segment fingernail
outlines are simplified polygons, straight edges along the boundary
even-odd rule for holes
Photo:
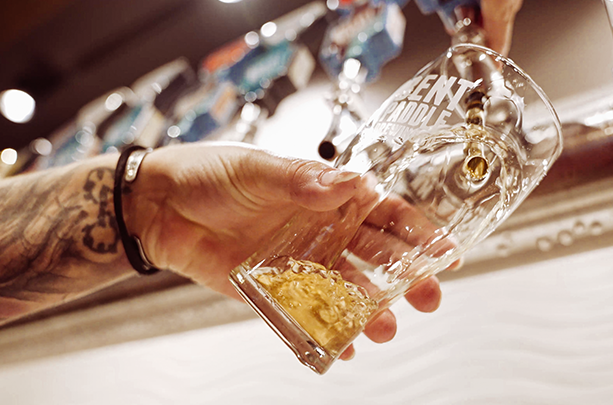
[[[464,263],[464,258],[462,257],[453,263],[449,266],[448,270],[453,271],[453,272],[458,271],[463,267]]]
[[[348,182],[360,176],[359,173],[352,172],[348,172],[337,170],[328,170],[321,175],[319,180],[321,185],[326,186],[330,186]]]

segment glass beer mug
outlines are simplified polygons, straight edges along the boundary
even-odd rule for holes
[[[445,269],[489,234],[514,211],[545,175],[562,149],[561,127],[553,107],[541,89],[513,62],[489,49],[478,45],[460,44],[452,47],[394,92],[362,127],[352,142],[336,162],[335,167],[360,174],[359,186],[353,198],[337,209],[326,212],[303,211],[294,216],[279,232],[248,260],[231,272],[230,279],[241,295],[276,332],[304,364],[322,375],[364,328],[366,324],[422,280]]]

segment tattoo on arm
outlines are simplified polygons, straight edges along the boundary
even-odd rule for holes
[[[0,320],[9,318],[63,301],[104,284],[124,274],[126,270],[112,202],[114,168],[101,166],[84,171],[82,165],[68,169],[60,169],[12,178],[0,182],[0,312]]]
[[[87,179],[83,188],[84,192],[84,201],[98,207],[97,218],[92,218],[93,222],[84,219],[84,223],[82,244],[94,252],[102,254],[111,253],[117,253],[117,247],[120,239],[117,227],[115,215],[113,208],[113,184],[114,170],[106,168],[98,168],[93,170],[88,174]],[[102,229],[111,230],[114,235],[110,240],[106,240],[96,237],[96,232]],[[87,211],[82,210],[83,216],[87,216]]]

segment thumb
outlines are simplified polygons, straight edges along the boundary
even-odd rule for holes
[[[358,173],[338,170],[322,163],[308,160],[284,158],[267,154],[256,158],[262,163],[261,159],[265,159],[265,165],[256,165],[263,169],[257,173],[259,186],[265,192],[266,198],[272,201],[283,201],[292,202],[302,207],[316,211],[324,211],[334,209],[342,205],[355,195],[362,182]]]

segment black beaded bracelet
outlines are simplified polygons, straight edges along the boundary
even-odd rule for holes
[[[127,228],[123,217],[122,198],[122,190],[125,183],[129,184],[135,180],[138,173],[139,166],[145,155],[151,151],[140,146],[131,146],[122,152],[118,161],[115,173],[113,193],[113,198],[116,220],[120,237],[122,241],[127,258],[134,269],[139,273],[145,275],[151,275],[161,271],[153,265],[146,257],[139,238],[130,234]]]

